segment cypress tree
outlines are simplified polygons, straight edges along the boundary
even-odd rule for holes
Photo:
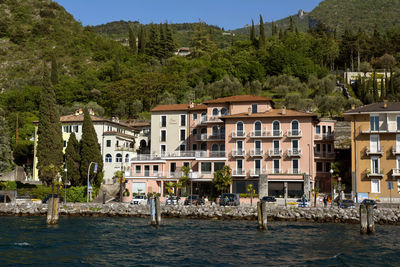
[[[275,22],[273,20],[271,26],[272,30],[271,28],[272,37],[273,36],[278,34],[277,30],[277,26]]]
[[[146,49],[146,54],[147,54],[151,56],[159,57],[160,55],[161,46],[160,45],[160,40],[159,29],[155,24],[151,24],[150,26],[149,41],[147,44]]]
[[[11,169],[12,161],[11,153],[8,130],[5,121],[4,112],[0,107],[0,173],[2,173]]]
[[[132,53],[132,54],[136,54],[137,52],[136,36],[134,32],[133,27],[131,24],[129,27],[129,46]]]
[[[282,40],[283,38],[284,37],[282,28],[280,28],[279,33],[279,39]]]
[[[80,145],[76,138],[75,133],[71,133],[68,142],[65,152],[65,158],[67,170],[67,179],[72,182],[70,183],[74,186],[80,185],[84,185],[87,184],[83,181],[87,181],[83,178],[81,180],[80,167]]]
[[[250,40],[252,43],[254,45],[256,41],[255,31],[254,22],[252,18],[252,24],[250,34]]]
[[[141,54],[145,54],[146,44],[146,36],[145,31],[143,25],[140,25],[139,27],[138,44],[138,53]]]
[[[176,46],[171,27],[167,22],[164,24],[165,28],[166,46],[168,53],[168,57],[172,56],[173,52],[176,50]]]
[[[86,107],[84,110],[84,119],[82,129],[82,136],[80,144],[81,157],[81,161],[80,170],[81,176],[84,182],[82,183],[86,185],[88,170],[90,162],[97,162],[98,166],[97,174],[94,173],[94,164],[92,164],[89,173],[89,177],[90,183],[96,187],[100,187],[103,177],[103,172],[102,174],[103,166],[103,162],[101,153],[100,148],[97,137],[90,115]]]
[[[159,44],[160,48],[157,54],[160,59],[163,58],[167,58],[169,53],[168,50],[166,36],[165,27],[164,29],[163,24],[160,23],[159,26],[159,31],[160,39]]]
[[[261,14],[260,17],[260,24],[259,28],[260,32],[259,41],[259,48],[260,50],[264,50],[265,48],[266,43],[266,39],[264,27],[264,24],[263,19]]]
[[[113,71],[112,69],[111,78],[112,81],[116,81],[120,80],[121,76],[121,72],[119,64],[119,60],[116,56],[116,58],[114,58]]]
[[[40,102],[39,111],[38,135],[37,152],[38,162],[37,166],[39,171],[39,179],[49,185],[55,177],[55,173],[59,172],[63,162],[63,141],[59,114],[54,92],[50,84],[47,69],[44,68],[43,85]]]
[[[295,31],[294,30],[294,24],[292,16],[290,16],[289,25],[288,31],[291,32]]]
[[[58,68],[56,60],[56,58],[53,54],[52,58],[51,67],[51,81],[52,85],[54,85],[58,84],[59,79],[58,76]]]

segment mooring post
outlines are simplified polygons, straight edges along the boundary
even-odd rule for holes
[[[267,214],[266,203],[264,202],[257,202],[257,206],[258,224],[258,229],[261,230],[266,230],[267,228]]]
[[[151,197],[153,198],[150,198],[150,211],[151,225],[156,225],[156,217],[155,202],[155,198]]]
[[[374,218],[373,209],[373,205],[368,205],[366,206],[367,214],[367,233],[370,234],[374,234],[375,232]]]
[[[157,197],[155,199],[155,203],[156,219],[156,225],[159,226],[161,225],[161,210],[160,199],[161,198]]]
[[[263,222],[262,226],[263,230],[267,230],[267,204],[266,202],[262,202],[261,206],[262,210],[262,216]]]
[[[262,217],[262,207],[261,202],[257,202],[257,213],[258,225],[258,229],[261,230],[262,230],[262,220],[263,222]]]
[[[55,199],[53,194],[52,197],[49,199],[48,204],[47,216],[46,223],[50,225],[55,224],[57,224],[59,219],[59,200],[58,195]]]
[[[360,233],[362,234],[366,234],[367,232],[367,209],[365,205],[364,204],[360,204]]]

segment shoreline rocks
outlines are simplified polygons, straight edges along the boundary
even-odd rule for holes
[[[272,205],[268,207],[268,221],[291,221],[306,222],[329,223],[359,223],[359,209],[321,208],[305,208],[276,206]],[[256,206],[223,207],[214,205],[206,206],[170,206],[162,205],[162,218],[169,218],[207,219],[216,220],[257,220]],[[114,203],[102,204],[90,203],[89,205],[85,203],[68,203],[60,205],[60,216],[81,216],[104,217],[149,217],[150,213],[149,206],[145,205],[132,205],[124,203]],[[0,206],[0,216],[45,216],[47,212],[47,204],[29,203],[2,203]],[[375,224],[383,224],[400,225],[400,209],[381,208],[374,211]]]

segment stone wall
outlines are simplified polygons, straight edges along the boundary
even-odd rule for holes
[[[273,221],[327,222],[342,223],[359,223],[359,213],[358,209],[318,208],[305,208],[289,207],[270,205],[268,208],[268,220]],[[245,220],[256,220],[257,216],[256,207],[245,206],[233,207],[222,207],[214,205],[204,206],[168,206],[162,205],[162,217],[167,218],[188,218],[207,219],[222,220],[226,219]],[[149,207],[146,205],[132,205],[123,203],[95,204],[60,204],[60,216],[67,216],[121,217],[149,217]],[[45,215],[47,211],[47,204],[25,203],[16,204],[14,203],[0,204],[0,215],[7,216],[38,216]],[[381,208],[374,211],[375,222],[381,224],[396,224],[400,225],[400,209]]]

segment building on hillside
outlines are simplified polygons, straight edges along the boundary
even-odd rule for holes
[[[376,198],[383,202],[389,202],[392,195],[392,202],[400,202],[400,194],[399,190],[400,182],[400,102],[386,102],[382,103],[375,103],[346,111],[344,114],[345,119],[351,122],[351,151],[352,173],[352,185],[353,193],[359,201],[365,198]]]
[[[137,152],[141,154],[149,154],[150,152],[150,138],[151,126],[150,128],[151,122],[149,121],[134,121],[126,123],[133,129],[134,134],[136,138],[134,147]]]
[[[275,109],[273,101],[269,98],[249,95],[241,95],[206,101],[202,104],[193,104],[159,105],[152,110],[151,139],[151,155],[140,155],[132,160],[131,177],[127,177],[129,181],[128,188],[133,193],[146,193],[153,192],[166,194],[165,182],[176,181],[183,175],[181,166],[190,166],[193,193],[204,195],[214,194],[212,182],[213,173],[228,165],[232,170],[233,182],[230,191],[236,193],[246,193],[246,186],[252,184],[257,191],[259,175],[267,175],[269,182],[269,195],[283,197],[287,188],[287,197],[301,197],[305,191],[310,198],[310,189],[321,185],[330,189],[329,178],[324,170],[334,160],[333,147],[334,121],[319,121],[315,114],[284,109]],[[323,162],[324,166],[322,170],[316,169],[316,163]],[[321,155],[315,157],[316,148]]]
[[[370,79],[374,77],[374,72],[365,72],[367,73],[361,72],[344,72],[344,78],[347,83],[348,84],[352,85],[356,83],[357,81],[358,80],[362,78],[366,78]],[[391,75],[391,73],[389,72],[385,72],[387,73],[380,71],[382,72],[375,72],[375,79],[377,80],[378,88],[379,88],[382,81],[385,82],[386,78],[390,79]]]
[[[182,56],[187,56],[191,54],[190,49],[191,48],[185,47],[181,47],[181,49],[180,47],[176,53],[175,51],[175,55]]]
[[[138,137],[140,137],[140,132],[135,130],[127,124],[119,122],[118,118],[114,118],[111,120],[100,117],[94,115],[93,111],[89,110],[90,115],[95,129],[103,158],[103,164],[104,178],[103,183],[112,184],[113,182],[114,173],[120,170],[124,170],[126,175],[130,175],[130,161],[137,153],[137,149],[136,145]],[[83,112],[81,108],[71,115],[61,116],[60,119],[62,126],[62,132],[64,143],[64,152],[71,133],[75,133],[78,142],[82,136]],[[37,131],[35,131],[34,168],[33,175],[33,180],[39,180],[38,174],[36,153],[37,137]],[[148,144],[148,140],[143,137],[142,139]]]

